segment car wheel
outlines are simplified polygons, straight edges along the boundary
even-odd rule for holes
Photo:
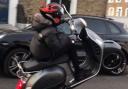
[[[18,69],[16,63],[16,61],[14,60],[21,61],[26,61],[28,58],[30,54],[30,51],[26,49],[22,48],[18,48],[16,49],[11,50],[7,55],[6,55],[4,63],[4,72],[7,76],[12,77],[16,77],[16,73]]]
[[[117,51],[115,52],[109,53],[104,57],[102,65],[103,71],[109,73],[109,74],[118,75],[122,74],[124,72],[126,68],[127,62],[126,58],[123,52],[121,51]]]

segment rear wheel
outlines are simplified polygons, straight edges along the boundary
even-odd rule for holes
[[[127,61],[125,56],[123,52],[121,51],[115,51],[114,53],[114,51],[110,53],[105,53],[106,55],[104,57],[102,67],[104,72],[106,72],[110,74],[116,75],[120,75],[121,74],[125,71],[126,67],[126,65]]]
[[[4,63],[4,72],[7,76],[12,77],[16,77],[16,73],[18,69],[16,64],[15,60],[20,61],[26,61],[30,54],[30,51],[24,48],[19,48],[11,50],[11,51],[6,55]]]

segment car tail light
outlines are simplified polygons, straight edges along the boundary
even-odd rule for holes
[[[16,87],[16,89],[23,89],[23,88],[25,84],[26,83],[22,80],[18,80]]]

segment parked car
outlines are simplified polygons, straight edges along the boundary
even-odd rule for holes
[[[126,24],[119,22],[112,20],[114,19],[108,18],[94,16],[90,16],[78,15],[74,15],[73,14],[74,18],[78,18],[80,17],[85,19],[88,25],[88,29],[89,28],[98,34],[102,39],[107,40],[112,40],[120,44],[121,45],[123,54],[127,60],[128,63],[128,30],[124,28],[124,25]],[[102,67],[103,66],[102,68],[106,70],[107,68],[107,72],[113,74],[117,75],[123,72],[121,71],[124,71],[124,68],[122,64],[120,67],[119,67],[115,69],[114,70],[114,66],[112,69],[112,66],[117,65],[120,63],[118,61],[117,64],[115,64],[117,63],[112,61],[116,60],[114,61],[118,60],[118,55],[117,57],[115,56],[114,58],[114,55],[119,54],[114,52],[112,53],[105,53],[104,58],[104,59]]]
[[[4,30],[8,29],[6,30],[17,30],[19,29],[9,24],[0,24],[0,29]]]
[[[15,76],[15,74],[17,70],[17,66],[15,65],[15,61],[12,61],[16,59],[20,60],[24,60],[28,57],[30,53],[29,48],[29,44],[31,40],[34,33],[33,31],[29,31],[27,27],[27,30],[22,31],[18,30],[14,30],[13,28],[9,29],[11,28],[0,28],[0,67],[4,72],[6,75],[11,76]]]
[[[29,48],[29,44],[33,36],[34,32],[32,31],[31,30],[31,26],[27,26],[29,27],[22,29],[24,30],[11,30],[5,29],[7,30],[0,29],[0,51],[1,49],[0,54],[0,65],[6,75],[11,76],[15,76],[15,72],[17,71],[17,65],[16,67],[15,62],[14,60],[18,59],[18,61],[22,60],[26,60],[26,59],[30,54]],[[120,54],[118,53],[120,52],[112,52],[112,54],[108,56],[108,53],[105,53],[104,57],[104,63],[109,63],[110,65],[103,64],[105,65],[103,66],[106,71],[110,71],[109,72],[117,75],[123,73],[125,69],[126,66],[125,61],[124,55]],[[68,34],[69,32],[69,27],[64,25],[57,27],[60,28],[62,32],[63,31]],[[112,58],[112,57],[114,58],[109,60],[109,58]],[[116,67],[120,66],[120,68],[118,68]],[[88,23],[89,27],[91,26]],[[118,70],[119,70],[120,69],[120,71],[115,71]],[[107,59],[107,62],[105,62],[106,61]],[[111,70],[114,69],[116,70]],[[123,62],[122,60],[123,58]]]

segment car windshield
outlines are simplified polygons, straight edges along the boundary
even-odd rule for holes
[[[66,23],[65,23],[58,25],[57,28],[58,31],[63,32],[67,34],[71,34],[70,28],[68,24]],[[30,25],[26,27],[20,30],[24,31],[31,31],[32,29],[32,25]]]
[[[32,25],[29,25],[20,30],[27,30],[25,31],[30,30],[32,29]]]
[[[61,24],[57,26],[57,30],[60,32],[64,32],[66,34],[71,34],[71,31],[68,23],[65,23]]]
[[[0,24],[0,30],[18,30],[18,28],[8,24]]]

